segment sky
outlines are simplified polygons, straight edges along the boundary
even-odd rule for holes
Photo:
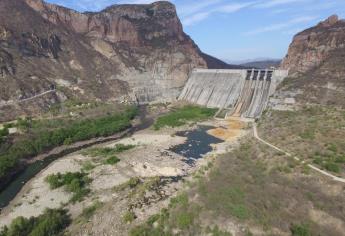
[[[314,25],[332,15],[336,14],[341,18],[345,18],[345,0],[169,0],[176,5],[178,14],[182,22],[184,29],[204,52],[217,57],[228,62],[238,62],[244,60],[262,58],[283,58],[287,52],[288,47],[291,42],[294,35],[299,32]],[[99,11],[110,5],[127,3],[132,4],[155,2],[151,0],[46,0],[49,2],[65,6],[81,12],[86,11]]]

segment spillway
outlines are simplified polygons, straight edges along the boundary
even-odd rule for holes
[[[266,108],[269,98],[275,91],[277,86],[287,76],[288,72],[281,70],[258,70],[254,69],[250,70],[219,70],[195,69],[191,74],[178,99],[187,101],[196,104],[214,108],[220,108],[220,110],[227,110],[226,115],[251,118],[258,118]]]

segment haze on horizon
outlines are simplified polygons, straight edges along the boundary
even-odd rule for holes
[[[344,0],[241,0],[171,0],[176,6],[178,14],[182,22],[184,29],[204,52],[229,62],[234,63],[250,59],[261,58],[283,58],[292,39],[295,34],[318,23],[331,15],[336,14],[341,18],[345,18],[345,7]],[[138,4],[155,2],[150,0],[45,0],[48,2],[53,3],[74,9],[78,11],[98,11],[113,4]]]

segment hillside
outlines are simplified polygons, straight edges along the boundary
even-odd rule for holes
[[[301,89],[304,92],[300,99],[307,102],[326,104],[332,104],[345,107],[345,81],[344,77],[345,73],[345,69],[343,65],[345,56],[345,21],[340,19],[335,15],[330,17],[326,20],[313,27],[298,33],[294,38],[291,44],[287,55],[281,64],[281,68],[289,70],[290,79],[287,80],[285,88]]]
[[[263,60],[250,62],[242,64],[240,65],[242,66],[252,68],[264,69],[274,67],[274,68],[278,68],[281,62],[281,60],[277,60],[271,59],[273,60]]]
[[[177,16],[175,6],[168,2],[159,2],[143,5],[115,5],[107,8],[100,12],[90,13],[80,13],[70,9],[46,3],[41,0],[1,0],[0,5],[0,109],[5,115],[0,118],[2,121],[12,119],[21,114],[37,114],[43,110],[49,109],[52,105],[68,99],[74,99],[88,101],[148,102],[158,100],[163,101],[175,98],[184,84],[190,71],[196,67],[207,68],[208,64],[207,59],[190,37],[184,33],[180,21]],[[213,68],[224,68],[224,63],[216,60],[212,64]]]

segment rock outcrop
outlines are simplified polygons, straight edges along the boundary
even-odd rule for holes
[[[321,65],[326,60],[331,57],[334,52],[340,50],[345,50],[345,21],[337,19],[339,16],[333,15],[316,26],[297,34],[294,38],[292,43],[289,48],[287,56],[284,59],[281,65],[282,69],[289,69],[291,74],[308,72],[308,71]]]
[[[46,91],[52,86],[57,88],[62,97],[74,97],[85,100],[120,101],[133,101],[142,103],[175,99],[185,83],[190,72],[196,67],[200,68],[215,67],[223,68],[229,65],[219,61],[214,61],[210,65],[208,57],[202,53],[190,37],[184,33],[181,23],[177,16],[175,6],[168,2],[157,2],[152,4],[132,5],[115,5],[107,8],[100,12],[91,12],[81,13],[39,0],[0,0],[0,110],[5,107],[12,117],[24,111],[20,105],[10,107],[6,107],[11,101],[18,102],[22,98],[31,97]],[[52,97],[48,95],[39,99],[44,99],[44,108],[48,108],[51,104],[60,102],[59,96]]]
[[[294,38],[287,55],[281,64],[281,68],[285,69],[289,69],[289,79],[287,79],[286,88],[297,89],[304,93],[300,97],[300,101],[325,104],[333,104],[339,106],[345,107],[345,69],[344,65],[345,57],[345,21],[339,19],[335,14],[326,20],[311,28],[297,34]]]

